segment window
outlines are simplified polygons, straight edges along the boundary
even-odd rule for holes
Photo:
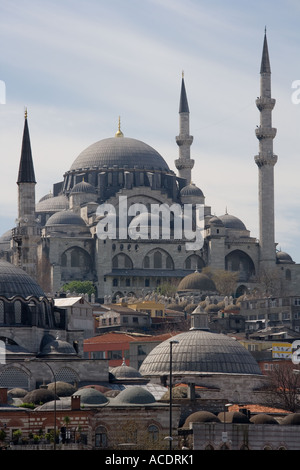
[[[162,254],[158,251],[154,253],[154,268],[162,268]]]
[[[151,425],[148,427],[148,431],[149,437],[151,442],[157,442],[159,437],[159,430],[157,426],[155,425]]]
[[[102,448],[106,448],[107,446],[107,431],[105,427],[103,426],[99,426],[96,428],[95,435],[95,447]]]
[[[15,322],[16,324],[20,324],[21,322],[21,316],[22,306],[20,301],[18,300],[14,302],[14,308],[15,318]]]
[[[150,279],[145,279],[145,287],[149,287],[150,285]]]
[[[118,280],[119,279],[115,278],[113,280],[113,286],[116,287],[118,286]]]

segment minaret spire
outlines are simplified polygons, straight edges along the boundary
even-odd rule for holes
[[[22,143],[21,154],[17,184],[24,183],[36,183],[33,163],[32,156],[30,139],[27,115],[28,117],[27,109],[25,109],[25,115],[23,135]]]
[[[269,266],[274,264],[276,259],[275,240],[274,201],[274,167],[277,161],[277,157],[273,152],[273,140],[276,135],[276,129],[272,127],[272,111],[275,105],[276,100],[271,97],[271,71],[266,32],[265,30],[261,63],[260,76],[260,96],[256,101],[256,105],[260,113],[260,124],[256,130],[256,136],[259,141],[259,154],[254,158],[259,170],[259,219],[260,241],[260,262],[265,266]]]
[[[185,86],[184,75],[182,72],[181,90],[179,106],[179,134],[176,138],[176,142],[179,147],[179,158],[175,160],[175,164],[178,171],[180,177],[186,179],[186,185],[190,184],[192,179],[191,176],[191,171],[194,165],[194,161],[190,157],[190,147],[193,141],[193,137],[189,133],[189,109],[186,91]]]

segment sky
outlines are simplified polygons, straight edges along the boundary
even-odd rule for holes
[[[253,160],[259,149],[254,130],[259,123],[259,112],[254,104],[259,92],[259,74],[264,32],[266,27],[272,74],[272,97],[277,100],[273,113],[273,126],[277,128],[273,151],[279,157],[275,169],[275,237],[278,249],[289,253],[296,262],[300,263],[300,157],[300,102],[300,30],[299,26],[300,4],[297,0],[99,0],[0,0],[0,157],[2,177],[0,187],[0,235],[14,227],[17,216],[17,178],[24,121],[24,111],[27,107],[32,151],[37,182],[36,189],[37,201],[52,190],[52,184],[61,181],[78,155],[92,143],[115,135],[120,117],[123,135],[143,141],[157,150],[164,158],[172,170],[176,171],[174,160],[178,158],[179,152],[175,139],[179,132],[179,100],[182,72],[184,76],[190,111],[190,132],[194,138],[190,153],[196,164],[192,171],[192,180],[204,193],[206,203],[217,217],[227,212],[241,219],[253,237],[259,237],[258,214],[258,168]]]

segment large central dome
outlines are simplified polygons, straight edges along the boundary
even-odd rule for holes
[[[114,137],[101,140],[91,145],[82,152],[75,160],[70,169],[71,171],[84,169],[107,168],[117,167],[119,168],[157,170],[168,172],[170,171],[168,165],[160,154],[150,146],[138,140],[131,138],[127,138],[123,137]]]

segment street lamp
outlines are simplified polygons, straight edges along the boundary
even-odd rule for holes
[[[169,342],[170,346],[170,367],[169,365],[170,372],[170,376],[169,383],[170,391],[169,410],[169,449],[172,450],[172,440],[173,442],[172,433],[172,348],[173,344],[177,344],[180,342],[176,340],[172,340]]]
[[[52,368],[47,362],[34,359],[25,359],[26,362],[38,362],[47,365],[51,372],[53,376],[54,380],[54,422],[54,445],[53,450],[56,450],[56,429],[57,431],[56,418],[56,377],[54,372]]]
[[[231,406],[233,405],[230,403],[226,403],[228,404],[224,404],[224,419],[223,428],[224,426],[223,435],[223,439],[222,437],[223,442],[227,442],[226,424],[226,409]]]

